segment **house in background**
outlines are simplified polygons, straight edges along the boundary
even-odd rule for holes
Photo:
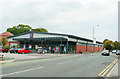
[[[13,36],[13,34],[9,32],[4,32],[0,34],[0,39],[1,41],[3,37],[4,38],[6,39],[6,45],[4,46],[9,46],[9,43],[7,37],[12,36]]]

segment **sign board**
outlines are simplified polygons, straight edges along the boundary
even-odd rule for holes
[[[10,43],[10,48],[19,48],[19,43]]]
[[[30,33],[30,38],[33,38],[33,33]]]
[[[29,45],[30,50],[32,47],[32,45]]]
[[[23,48],[26,48],[26,45],[23,45]]]
[[[57,52],[59,49],[57,46],[56,48]]]
[[[38,45],[35,45],[35,49],[38,49]]]

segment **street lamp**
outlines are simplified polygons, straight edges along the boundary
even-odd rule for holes
[[[93,26],[93,53],[94,51],[94,44],[96,44],[96,39],[94,35],[95,33],[94,29],[95,31],[95,26]],[[96,26],[99,27],[99,25]]]

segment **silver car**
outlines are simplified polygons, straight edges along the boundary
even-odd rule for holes
[[[120,55],[120,50],[117,50],[116,55]]]
[[[116,53],[118,51],[116,50],[112,50],[112,53]]]
[[[109,56],[110,54],[109,50],[103,50],[102,55],[106,55]]]

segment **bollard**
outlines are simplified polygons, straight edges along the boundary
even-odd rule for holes
[[[5,55],[0,56],[0,61],[3,61],[3,57]]]

